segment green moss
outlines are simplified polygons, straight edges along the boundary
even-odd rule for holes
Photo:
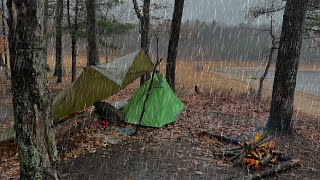
[[[55,134],[53,129],[50,129],[48,133],[47,139],[48,143],[47,141],[48,147],[47,146],[49,153],[49,155],[55,160],[56,160],[58,156],[56,145],[55,138]]]
[[[33,179],[37,180],[38,179],[42,179],[43,171],[42,163],[42,159],[40,154],[32,143],[32,142],[25,144],[23,140],[21,139],[17,141],[18,143],[19,148],[20,166],[20,179]]]

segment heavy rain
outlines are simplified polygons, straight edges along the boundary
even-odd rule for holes
[[[136,180],[167,179],[320,179],[320,149],[320,19],[320,1],[314,0],[99,0],[0,0],[0,11],[0,179],[132,179]]]

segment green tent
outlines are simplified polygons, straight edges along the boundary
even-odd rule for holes
[[[76,112],[82,111],[87,108],[91,106],[96,101],[103,100],[118,92],[143,74],[149,73],[153,70],[154,65],[150,59],[143,50],[139,50],[135,52],[115,60],[111,61],[110,63],[87,67],[77,80],[76,82],[66,89],[55,98],[53,104],[53,118],[58,119]]]
[[[141,125],[145,126],[154,127],[161,127],[172,122],[175,122],[178,116],[185,108],[184,104],[180,101],[172,90],[169,85],[165,79],[160,73],[156,73],[153,78],[153,82],[151,90],[145,106],[145,110]],[[150,79],[136,91],[129,101],[128,104],[124,110],[125,122],[133,124],[139,124],[141,114],[143,109],[143,105],[146,98],[148,88],[152,80]]]

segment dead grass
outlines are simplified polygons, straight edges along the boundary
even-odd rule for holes
[[[193,84],[191,85],[199,84],[203,88],[215,89],[219,89],[222,91],[227,91],[232,90],[241,93],[246,93],[250,94],[255,93],[258,88],[258,81],[256,80],[245,81],[240,78],[230,79],[226,78],[228,74],[214,72],[212,69],[216,67],[246,67],[255,69],[259,68],[258,64],[254,63],[238,63],[216,62],[204,62],[202,63],[186,61],[181,61],[177,63],[177,81],[178,86],[184,86],[188,84]],[[295,99],[294,106],[298,113],[304,113],[312,115],[317,117],[320,116],[320,97],[315,95],[299,91],[296,91],[295,95]],[[263,91],[265,100],[271,101],[272,87],[272,82],[268,81],[265,81]],[[320,66],[316,65],[307,65],[300,68],[303,71],[320,71]],[[162,72],[165,72],[163,66],[162,68]]]
[[[229,91],[231,90],[240,93],[246,93],[251,94],[255,92],[258,87],[258,80],[251,80],[248,82],[237,79],[228,79],[226,74],[215,72],[212,69],[222,67],[224,68],[239,67],[262,70],[266,67],[262,62],[255,61],[251,62],[237,61],[204,61],[200,62],[188,61],[178,61],[176,66],[177,68],[176,81],[177,87],[184,89],[183,88],[189,85],[193,86],[198,83],[202,89],[219,89],[222,91]],[[298,91],[296,91],[295,98],[295,106],[297,113],[301,112],[316,116],[320,116],[320,97],[310,94]],[[71,77],[71,56],[64,56],[66,75],[64,78],[64,82],[62,86],[65,87],[69,84]],[[270,81],[265,81],[264,90],[264,98],[270,101],[271,100],[272,84]],[[87,62],[86,56],[78,56],[77,61],[78,76],[80,75]],[[320,71],[320,64],[311,65],[307,64],[305,65],[301,65],[300,70],[305,71]],[[51,54],[48,59],[49,64],[53,70],[55,62],[54,63],[55,56]],[[162,63],[161,68],[161,72],[165,75],[165,63]],[[55,77],[49,76],[50,81],[55,82]],[[99,62],[104,62],[106,58],[101,57]],[[271,67],[272,70],[275,67]]]
[[[190,157],[205,158],[209,159],[210,167],[199,169],[200,174],[204,172],[216,173],[216,167],[223,170],[222,176],[216,176],[221,178],[228,174],[233,174],[245,173],[245,169],[240,171],[229,166],[226,161],[215,156],[225,145],[217,141],[203,141],[198,139],[197,134],[202,130],[206,130],[218,133],[222,133],[235,136],[241,136],[254,128],[264,126],[269,112],[269,103],[265,101],[255,101],[251,90],[254,84],[243,82],[233,79],[227,79],[224,74],[208,71],[207,72],[205,67],[202,71],[197,70],[196,62],[177,62],[177,94],[186,106],[188,110],[180,116],[177,122],[160,129],[144,128],[140,131],[141,135],[135,138],[128,139],[128,144],[123,143],[122,146],[125,152],[130,151],[128,157],[132,157],[131,153],[137,154],[138,160],[132,162],[141,162],[141,154],[144,150],[148,152],[157,145],[167,145],[165,146],[172,147],[169,154],[173,154],[172,159],[166,160],[168,163],[181,162],[184,160],[191,166],[184,167],[186,172],[193,172],[196,165]],[[305,166],[287,175],[292,178],[288,178],[284,175],[283,179],[294,179],[296,173],[299,175],[306,173],[301,177],[311,177],[319,175],[309,171],[308,167],[315,167],[319,164],[318,157],[317,148],[310,145],[301,144],[299,147],[293,146],[288,147],[288,149],[297,150],[294,157],[302,157]],[[319,143],[319,132],[318,120],[310,118],[303,113],[295,113],[295,128],[306,138],[306,142],[309,142],[315,146]],[[93,129],[87,129],[67,139],[75,143],[75,152],[83,153],[96,147],[96,141],[92,138],[95,133],[94,128],[100,127],[95,123]],[[7,177],[17,178],[19,172],[18,159],[17,155],[15,151],[9,150],[5,152],[14,152],[5,155],[0,154],[0,168]],[[111,152],[113,146],[109,145],[105,150],[111,155],[98,162],[97,159],[102,156],[98,154],[91,159],[97,167],[82,172],[87,175],[95,175],[95,170],[100,170],[101,164],[115,161],[117,162],[126,162],[122,159],[119,160],[119,156],[114,154],[122,151]],[[138,87],[138,80],[116,95],[107,100],[112,101],[129,97]],[[69,84],[70,63],[66,63],[69,59],[65,58],[67,75],[63,84],[51,84],[52,89],[58,91]],[[196,95],[193,91],[193,85],[199,83],[203,90],[202,95]],[[136,150],[129,145],[135,141],[144,142],[144,146],[140,147]],[[79,75],[82,70],[80,65],[85,65],[86,59],[79,57]],[[88,167],[89,162],[80,163],[76,160],[70,162],[76,165]],[[154,157],[159,157],[158,149],[155,154],[151,153],[150,164],[154,162]],[[300,103],[310,104],[310,101],[303,96],[296,95],[302,98]],[[177,167],[166,168],[179,173],[180,163],[177,163]],[[123,171],[123,163],[120,168],[112,168],[118,173],[125,174]],[[181,149],[175,150],[176,146],[167,143],[172,141],[175,144],[181,144]],[[212,65],[220,66],[220,64],[214,63],[205,65],[206,68]],[[162,159],[169,156],[167,152],[159,158]],[[49,59],[49,64],[53,67],[53,61]],[[88,147],[86,143],[95,145]],[[310,152],[306,150],[302,148],[310,148]],[[51,81],[54,81],[55,77],[51,77]],[[160,146],[159,149],[166,149],[162,146]],[[114,167],[111,162],[109,167]],[[63,167],[75,167],[67,165]],[[130,167],[136,167],[136,165],[130,165]],[[131,171],[140,173],[142,171]],[[161,69],[164,70],[164,63]],[[311,95],[310,98],[316,98]],[[264,87],[268,88],[268,84]]]

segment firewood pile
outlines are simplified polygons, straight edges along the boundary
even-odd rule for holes
[[[276,142],[274,138],[270,133],[261,131],[257,133],[248,139],[243,140],[212,133],[203,131],[198,135],[202,136],[206,136],[211,138],[215,138],[221,141],[228,142],[226,143],[231,144],[238,145],[238,147],[231,149],[224,149],[221,156],[230,158],[230,162],[232,163],[233,167],[240,166],[246,166],[251,174],[247,176],[234,178],[232,179],[259,179],[296,167],[300,165],[299,160],[294,160],[289,157],[286,153],[279,151],[276,146]]]

